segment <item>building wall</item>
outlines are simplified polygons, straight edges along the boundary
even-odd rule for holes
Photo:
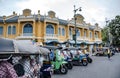
[[[74,21],[73,19],[69,20],[62,20],[58,18],[55,16],[55,12],[51,11],[48,12],[48,16],[44,16],[39,14],[39,11],[37,15],[36,13],[36,16],[31,14],[31,10],[27,9],[25,10],[24,11],[22,15],[17,15],[14,13],[11,18],[10,16],[9,16],[3,19],[4,20],[11,20],[13,19],[14,21],[13,17],[18,16],[20,17],[18,17],[16,22],[12,21],[14,22],[8,22],[10,21],[6,22],[7,21],[3,22],[0,22],[0,26],[3,26],[4,31],[2,36],[1,34],[0,36],[2,37],[14,39],[37,39],[38,41],[38,43],[43,43],[48,39],[54,40],[55,39],[59,41],[59,42],[63,42],[69,40],[70,38],[69,32],[69,28],[72,28],[72,36],[75,32],[74,30],[75,26],[73,21]],[[101,29],[98,25],[98,24],[93,25],[85,23],[84,18],[82,15],[79,14],[75,17],[79,20],[76,20],[77,25],[77,29],[80,31],[80,35],[77,40],[79,41],[83,41],[91,43],[91,44],[97,42],[102,42],[101,33]],[[23,33],[23,29],[25,24],[31,24],[33,28],[33,35],[31,36],[24,36]],[[51,37],[51,35],[47,35],[46,33],[46,29],[47,25],[49,25],[50,23],[53,27],[54,29],[54,33]],[[8,26],[16,26],[16,34],[12,34],[8,35]],[[63,32],[62,31],[63,27],[65,31],[65,35],[62,35]],[[61,33],[59,35],[59,28],[61,29]],[[90,31],[92,34],[92,38],[90,38]],[[86,32],[86,37],[84,37],[84,32]],[[96,39],[95,34],[95,32],[98,36]],[[44,18],[44,20],[40,20],[40,18]],[[88,46],[90,49],[90,44]],[[79,46],[83,46],[82,44]],[[94,27],[91,29],[89,28]],[[67,22],[68,24],[65,23]],[[96,47],[95,45],[94,47]]]

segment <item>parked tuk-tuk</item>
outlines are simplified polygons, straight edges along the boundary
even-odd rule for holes
[[[29,41],[17,40],[12,40],[8,39],[0,38],[0,57],[1,61],[8,60],[9,60],[9,62],[13,65],[14,69],[15,70],[18,77],[26,76],[24,77],[27,78],[36,78],[34,77],[41,78],[46,78],[42,75],[44,74],[39,72],[42,66],[43,59],[41,57],[41,52],[44,50],[40,48],[35,45],[31,44],[33,43]]]
[[[51,62],[54,68],[54,73],[55,73],[58,72],[56,73],[60,72],[62,74],[67,74],[68,70],[66,66],[67,62],[65,61],[64,60],[64,59],[61,54],[60,49],[61,51],[62,47],[52,46],[42,46],[46,48],[47,48],[52,51],[53,51],[54,55],[53,61],[52,59]]]
[[[73,57],[72,61],[73,65],[81,65],[82,63],[83,66],[87,66],[88,64],[87,60],[86,55],[83,54],[80,49],[73,47],[69,48],[69,49],[71,52],[73,56]]]
[[[92,63],[93,60],[92,59],[87,51],[87,50],[86,46],[85,48],[78,48],[78,50],[81,50],[85,55],[87,59],[88,63]]]
[[[41,55],[43,58],[44,56],[44,60],[42,64],[44,65],[41,66],[40,73],[41,73],[43,77],[40,78],[51,78],[51,77],[53,73],[53,67],[50,60],[49,56],[50,52],[47,48],[40,47]]]
[[[68,48],[65,48],[60,51],[62,52],[64,56],[64,60],[68,62],[66,65],[68,69],[72,69],[73,68],[73,64],[72,61],[73,57],[72,54]]]

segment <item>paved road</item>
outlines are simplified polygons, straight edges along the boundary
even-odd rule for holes
[[[88,65],[87,67],[81,66],[74,66],[73,69],[68,71],[68,74],[64,75],[60,75],[60,74],[53,75],[53,78],[120,78],[120,54],[118,54],[114,55],[112,58],[111,56],[111,60],[107,60],[109,59],[106,57],[100,57],[92,56],[93,60],[93,63],[92,64],[88,64]]]

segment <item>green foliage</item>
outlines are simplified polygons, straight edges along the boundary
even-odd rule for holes
[[[109,27],[106,27],[102,29],[102,40],[104,43],[107,42],[108,38],[108,30],[107,32],[108,28]]]
[[[116,46],[120,46],[120,15],[119,15],[114,18],[116,19],[112,19],[109,23],[108,27],[110,28],[110,33],[111,33],[113,38],[112,39],[112,44]]]
[[[120,15],[117,15],[115,18],[111,20],[107,26],[103,28],[103,30],[102,30],[102,39],[104,43],[106,43],[109,42],[109,39],[111,40],[111,44],[115,46],[120,46]],[[110,32],[110,34],[109,33]],[[110,35],[111,34],[111,35]]]

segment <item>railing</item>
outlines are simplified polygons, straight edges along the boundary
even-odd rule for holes
[[[43,37],[46,39],[58,39],[58,35],[56,34],[47,34]]]
[[[35,36],[34,37],[33,33],[22,33],[21,35],[16,37],[17,39],[30,38],[34,38]]]
[[[70,40],[73,40],[73,36],[71,34],[69,37]]]
[[[20,35],[22,36],[33,36],[33,33],[24,33],[22,34]]]
[[[50,20],[58,22],[58,18],[52,18],[47,16],[43,17],[46,19],[44,20]]]
[[[101,39],[97,38],[95,38],[95,41],[103,41]]]
[[[89,37],[85,37],[77,36],[77,40],[80,41],[78,40],[83,41],[89,41]],[[72,40],[73,40],[73,36],[69,36],[69,39]]]
[[[89,41],[89,39],[90,38],[86,37],[77,36],[77,40]]]
[[[19,16],[20,19],[23,19],[26,18],[24,19],[28,18],[29,19],[34,18],[34,15],[26,16],[20,15],[22,16]]]

